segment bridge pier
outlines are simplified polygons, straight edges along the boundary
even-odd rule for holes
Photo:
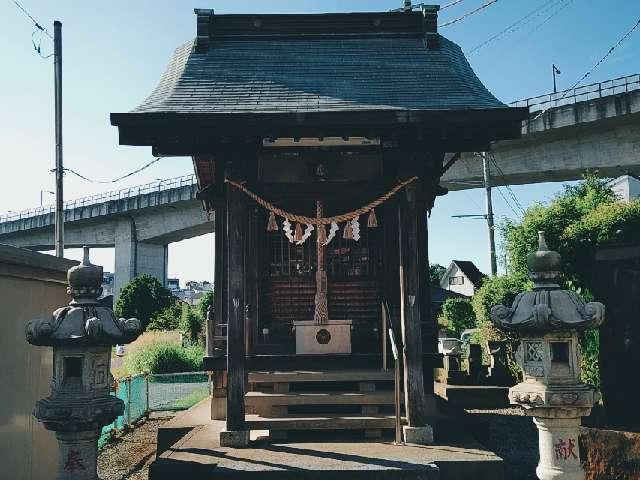
[[[114,251],[115,255],[114,302],[116,301],[123,286],[137,276],[144,274],[148,274],[160,280],[161,284],[166,286],[168,257],[168,245],[145,242],[141,242],[137,240],[135,220],[129,218],[119,220],[116,226]]]

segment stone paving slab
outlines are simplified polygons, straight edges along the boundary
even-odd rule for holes
[[[461,446],[439,445],[422,446],[414,445],[396,446],[389,442],[355,442],[351,441],[324,443],[270,443],[255,441],[247,449],[233,449],[218,446],[219,432],[223,425],[222,421],[197,427],[161,455],[151,466],[149,480],[159,480],[181,478],[214,480],[229,479],[267,480],[272,479],[328,479],[352,480],[405,479],[448,480],[473,478],[479,480],[503,480],[503,461],[494,454],[475,444]]]

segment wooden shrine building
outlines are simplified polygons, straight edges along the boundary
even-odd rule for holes
[[[215,216],[215,309],[208,326],[210,342],[205,368],[227,372],[225,445],[244,445],[248,439],[247,386],[259,381],[250,372],[343,371],[370,374],[374,381],[387,346],[381,305],[388,305],[389,321],[402,341],[406,436],[419,442],[434,413],[433,368],[442,364],[437,349],[437,328],[431,314],[428,275],[427,218],[437,196],[447,193],[438,183],[442,173],[465,151],[485,151],[493,140],[518,138],[527,110],[507,107],[493,96],[476,77],[460,48],[437,32],[437,6],[427,6],[418,11],[332,14],[214,14],[213,10],[196,9],[197,38],[177,48],[155,91],[130,113],[112,113],[110,122],[119,128],[119,144],[151,146],[156,156],[192,156],[203,206]],[[215,338],[226,335],[226,352],[214,349]],[[275,409],[271,416],[290,414],[290,410]]]

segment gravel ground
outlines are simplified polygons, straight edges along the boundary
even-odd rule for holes
[[[503,458],[505,467],[505,480],[536,480],[535,470],[538,460],[538,433],[531,417],[527,417],[519,407],[487,410],[466,410],[470,414],[468,418],[472,420],[474,433],[482,444]]]
[[[172,417],[173,413],[159,412],[151,416],[148,420],[109,443],[98,454],[98,472],[101,480],[147,480],[149,464],[155,459],[157,430],[160,425]]]

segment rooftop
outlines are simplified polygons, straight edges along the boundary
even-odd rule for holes
[[[135,124],[160,125],[188,120],[202,124],[217,123],[228,127],[230,118],[237,119],[246,127],[248,118],[266,121],[273,115],[293,115],[290,123],[299,124],[313,115],[385,112],[386,116],[376,118],[376,122],[405,123],[425,120],[418,113],[467,112],[460,120],[470,121],[469,112],[500,112],[500,118],[483,117],[486,122],[518,124],[526,115],[525,109],[508,108],[488,91],[474,73],[459,46],[437,33],[437,7],[425,7],[423,11],[328,14],[257,15],[215,15],[212,10],[197,10],[197,38],[176,49],[156,89],[132,113],[112,113],[112,123],[121,128],[121,143],[150,144],[144,141],[124,138],[121,127]]]

